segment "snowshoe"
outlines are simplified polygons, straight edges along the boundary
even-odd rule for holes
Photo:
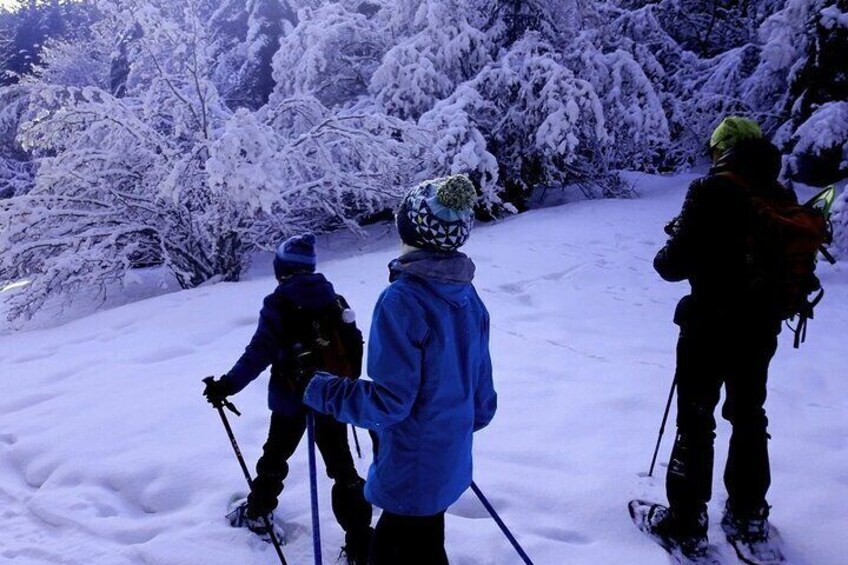
[[[721,561],[715,549],[709,545],[706,535],[681,535],[676,532],[668,508],[664,506],[640,500],[632,500],[628,505],[630,515],[637,528],[661,546],[669,555],[673,563],[684,565],[721,565]]]
[[[272,531],[278,542],[284,543],[284,533],[280,527],[274,522],[273,513],[268,513],[265,517],[261,516],[252,516],[248,510],[248,504],[246,499],[242,499],[231,505],[233,507],[226,517],[232,527],[241,528],[246,528],[257,535],[264,541],[268,543],[272,542]],[[270,524],[271,530],[268,529]]]
[[[768,522],[768,506],[763,506],[762,508],[750,515],[742,516],[736,515],[730,508],[726,508],[722,519],[721,526],[726,535],[728,542],[732,545],[741,561],[750,565],[775,565],[785,563],[785,558],[782,551],[782,543],[778,531]]]

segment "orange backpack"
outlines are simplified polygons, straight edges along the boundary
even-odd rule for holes
[[[749,236],[748,261],[754,291],[765,298],[767,302],[784,321],[798,318],[797,325],[789,328],[795,333],[794,344],[796,348],[805,340],[807,319],[813,319],[813,309],[823,297],[824,292],[815,271],[819,251],[830,263],[835,262],[824,246],[832,241],[832,229],[825,213],[812,205],[754,196],[747,182],[734,173],[724,172],[719,174],[742,187],[751,195],[753,214]]]

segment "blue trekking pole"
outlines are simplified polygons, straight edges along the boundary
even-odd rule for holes
[[[473,480],[470,487],[489,513],[526,565],[533,565],[533,563],[497,513],[493,507]]]
[[[316,565],[322,565],[322,560],[320,536],[320,526],[318,500],[315,448],[315,434],[314,411],[308,410],[307,417],[308,452],[312,515],[314,561]]]
[[[314,564],[322,565],[322,560],[320,536],[320,527],[317,482],[317,478],[315,450],[315,430],[314,411],[307,408],[307,426],[308,458],[310,481],[310,489],[313,541]],[[303,378],[307,372],[305,359],[309,359],[311,351],[305,350],[300,342],[293,345],[299,378]]]

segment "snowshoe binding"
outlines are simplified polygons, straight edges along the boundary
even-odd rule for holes
[[[284,544],[284,533],[280,527],[274,522],[273,513],[268,513],[265,517],[261,516],[253,516],[249,511],[247,500],[243,499],[241,501],[233,505],[234,507],[226,516],[231,526],[238,528],[246,528],[257,535],[264,541],[268,543],[272,543],[272,533],[279,543]]]
[[[736,514],[729,506],[725,508],[725,512],[721,522],[721,526],[727,537],[728,542],[732,545],[741,561],[750,565],[775,565],[785,563],[785,558],[782,551],[782,543],[778,532],[768,521],[768,506],[764,505],[753,513],[742,515]]]
[[[721,565],[721,561],[713,547],[709,545],[707,535],[689,534],[681,533],[674,522],[668,508],[662,505],[640,500],[632,500],[628,505],[630,515],[637,528],[653,540],[668,552],[672,562],[683,565]]]

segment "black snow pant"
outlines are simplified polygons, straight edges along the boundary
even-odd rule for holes
[[[315,413],[315,440],[326,466],[327,475],[335,482],[331,495],[334,514],[342,529],[351,536],[361,539],[370,539],[370,524],[372,516],[372,506],[365,500],[363,492],[364,482],[359,476],[355,468],[349,446],[346,425],[326,415]],[[272,413],[268,438],[263,448],[263,453],[256,465],[257,474],[248,498],[248,515],[257,516],[269,513],[277,507],[279,496],[283,489],[283,482],[289,471],[288,460],[294,452],[306,430],[306,410],[294,416],[287,416],[276,412]]]
[[[764,408],[769,363],[776,350],[780,321],[756,320],[729,316],[725,319],[716,314],[702,314],[677,321],[681,328],[677,349],[677,433],[666,477],[666,488],[672,514],[682,531],[694,535],[706,534],[708,524],[706,508],[711,496],[716,421],[714,411],[719,401],[722,383],[727,391],[721,415],[733,425],[724,476],[724,483],[728,493],[728,505],[737,515],[744,516],[766,505],[765,498],[771,481],[768,451],[767,417]]]
[[[444,512],[429,516],[405,516],[383,511],[375,529],[369,561],[369,565],[449,565],[444,546]]]

